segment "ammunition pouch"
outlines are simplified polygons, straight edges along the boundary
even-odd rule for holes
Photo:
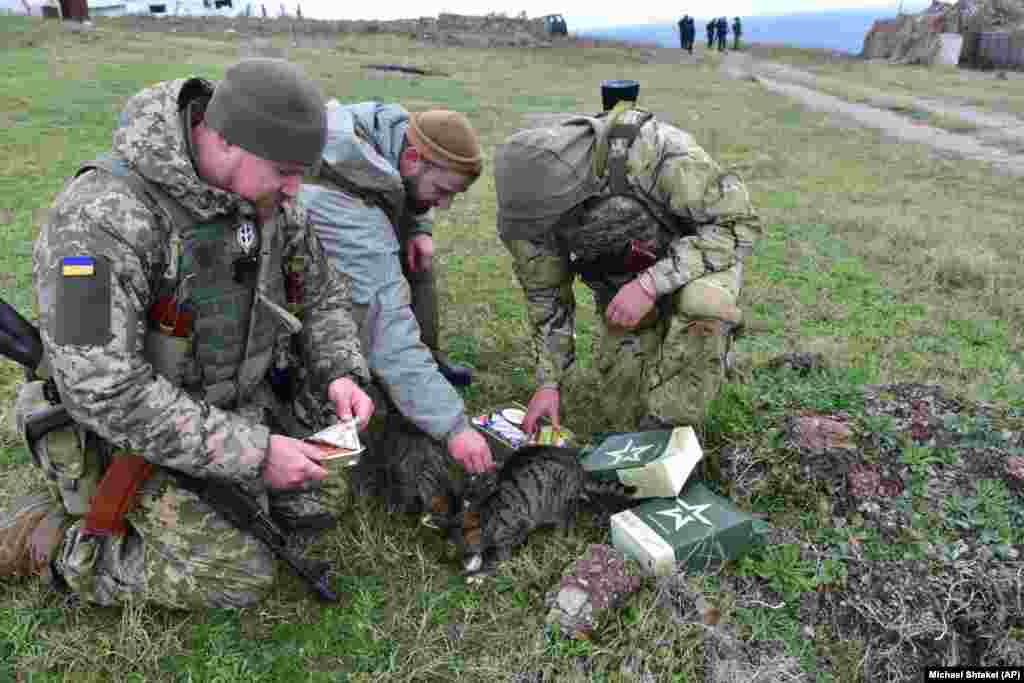
[[[55,404],[45,395],[45,382],[37,380],[23,384],[20,388],[15,402],[15,418],[18,431],[23,437],[35,464],[44,472],[48,486],[71,516],[84,516],[89,509],[109,459],[104,444],[97,437],[70,420],[63,408]]]
[[[176,387],[182,387],[192,383],[189,375],[194,373],[194,362],[191,352],[191,337],[171,335],[157,328],[150,326],[147,330],[144,341],[144,356],[151,364],[157,374],[161,375]]]

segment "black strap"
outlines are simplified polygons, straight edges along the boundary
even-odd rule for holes
[[[608,148],[608,168],[610,188],[613,194],[630,194],[631,190],[626,177],[626,163],[628,156],[628,152],[644,124],[653,117],[653,113],[639,110],[630,110],[636,112],[639,116],[637,121],[628,123],[617,122],[610,127],[607,134]],[[626,144],[620,145],[613,144],[619,140],[624,140]]]
[[[332,568],[331,563],[306,560],[293,552],[289,546],[289,539],[261,508],[258,502],[234,484],[211,479],[200,479],[176,472],[176,479],[182,487],[194,493],[236,527],[251,534],[261,541],[280,559],[286,562],[307,584],[321,600],[328,602],[338,602],[338,595],[329,585],[329,573]]]

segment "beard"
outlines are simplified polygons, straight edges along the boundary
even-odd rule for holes
[[[423,202],[417,198],[417,194],[419,183],[419,175],[414,177],[402,178],[405,191],[405,204],[408,211],[415,215],[423,214],[430,210],[431,205]]]
[[[263,212],[267,212],[271,211],[281,204],[283,200],[283,198],[281,194],[277,192],[269,192],[258,195],[252,200],[258,211]]]

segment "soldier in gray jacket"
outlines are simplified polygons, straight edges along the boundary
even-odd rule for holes
[[[368,102],[344,106],[334,99],[327,103],[328,139],[316,179],[302,186],[298,202],[306,209],[333,266],[352,278],[356,313],[372,376],[383,388],[397,412],[421,438],[403,442],[411,450],[439,452],[438,443],[470,473],[492,468],[492,456],[484,438],[470,426],[461,397],[439,369],[436,356],[421,337],[424,327],[435,324],[420,314],[424,305],[431,309],[429,318],[434,317],[432,292],[426,301],[417,301],[417,291],[431,274],[432,243],[431,223],[426,214],[431,207],[448,208],[454,196],[467,190],[480,174],[481,161],[478,137],[463,114],[440,110],[410,114],[399,105]],[[388,457],[406,459],[407,453],[387,453]]]

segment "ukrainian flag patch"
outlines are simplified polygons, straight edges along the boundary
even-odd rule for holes
[[[66,277],[70,277],[91,276],[95,274],[96,265],[95,258],[90,256],[74,256],[72,257],[64,257],[62,260],[62,275]]]

